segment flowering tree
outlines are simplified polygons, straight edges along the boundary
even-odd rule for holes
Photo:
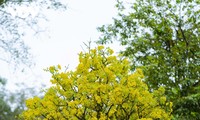
[[[89,53],[79,53],[79,62],[80,62],[75,71],[62,72],[60,64],[57,66],[53,66],[48,69],[52,75],[51,81],[53,85],[49,89],[45,91],[45,94],[43,98],[35,97],[27,100],[26,103],[28,109],[23,112],[20,117],[27,120],[39,119],[54,120],[63,120],[67,119],[78,120],[84,120],[89,119],[93,120],[116,119],[125,120],[132,119],[136,120],[137,119],[171,119],[171,111],[172,103],[166,101],[166,97],[164,95],[165,89],[162,87],[152,93],[149,92],[146,84],[142,81],[144,77],[142,71],[139,69],[132,73],[130,70],[130,66],[129,61],[125,58],[118,56],[113,56],[113,51],[109,48],[105,48],[102,46],[100,46],[95,49],[89,49]]]

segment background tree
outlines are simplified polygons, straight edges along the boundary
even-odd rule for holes
[[[8,81],[4,78],[0,78],[0,120],[15,120],[18,115],[25,109],[25,105],[24,103],[26,98],[31,97],[29,96],[34,96],[36,94],[34,89],[30,88],[21,89],[21,90],[13,92],[10,92],[6,87],[6,81]]]
[[[0,78],[0,119],[5,120],[8,118],[6,117],[11,115],[10,112],[11,114],[11,109],[7,102],[5,100],[5,87],[4,87],[6,83],[6,80],[2,78]]]
[[[8,64],[14,69],[21,70],[22,67],[26,69],[34,65],[32,54],[30,52],[29,47],[23,37],[27,34],[31,33],[36,34],[44,30],[44,28],[39,25],[40,21],[47,19],[42,12],[48,9],[52,9],[56,10],[65,9],[65,4],[59,0],[1,0],[0,3],[0,51],[1,57],[0,55],[0,60],[2,64]],[[14,120],[16,115],[22,112],[25,108],[24,99],[31,95],[34,95],[35,90],[31,88],[27,88],[26,86],[22,86],[25,88],[19,88],[20,90],[16,92],[10,92],[6,87],[6,80],[0,79],[0,120]],[[1,77],[5,75],[0,74]]]
[[[152,91],[161,86],[165,87],[168,99],[174,101],[173,113],[177,118],[192,119],[200,119],[200,85],[200,21],[200,0],[143,0],[127,1],[117,0],[116,6],[119,12],[118,17],[114,19],[114,23],[109,25],[104,25],[97,29],[103,33],[98,43],[103,44],[115,41],[119,41],[121,45],[126,48],[120,52],[127,57],[132,61],[132,71],[137,67],[142,68],[146,77],[145,81]]]
[[[102,120],[107,119],[118,119],[123,120],[148,118],[157,119],[170,119],[170,115],[171,111],[172,103],[167,103],[164,94],[164,88],[160,88],[152,93],[149,92],[146,84],[142,81],[143,77],[142,71],[138,69],[138,70],[134,72],[130,72],[130,67],[129,63],[127,59],[122,57],[117,57],[113,55],[113,51],[109,48],[104,49],[103,45],[95,49],[90,49],[88,53],[79,53],[79,64],[75,71],[69,71],[65,72],[61,71],[61,65],[53,66],[48,69],[52,75],[51,83],[52,81],[53,86],[46,90],[43,98],[35,97],[27,100],[26,103],[28,109],[21,114],[21,118],[28,120],[35,119],[74,119],[85,120],[92,119],[96,120],[98,119]]]
[[[3,54],[0,56],[0,60],[10,64],[14,66],[18,66],[23,65],[30,67],[32,64],[33,66],[32,56],[30,53],[29,47],[26,43],[23,37],[31,32],[35,34],[42,32],[46,29],[38,25],[40,21],[45,20],[47,19],[43,13],[41,12],[47,9],[54,9],[56,10],[61,9],[65,9],[65,4],[59,0],[33,0],[35,1],[29,0],[5,0],[4,2],[0,1],[0,17],[1,15],[0,22],[0,52]]]

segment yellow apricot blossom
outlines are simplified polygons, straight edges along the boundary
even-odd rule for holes
[[[63,72],[60,65],[56,66],[53,66],[48,69],[52,75],[51,81],[53,85],[49,89],[45,90],[45,95],[41,98],[37,97],[31,98],[26,101],[27,109],[20,116],[21,119],[28,120],[37,120],[35,119],[44,120],[90,120],[116,120],[114,119],[123,120],[148,120],[159,119],[166,120],[171,119],[170,115],[172,111],[172,103],[167,102],[166,98],[164,95],[164,88],[162,87],[157,90],[153,92],[149,92],[147,85],[143,82],[144,76],[141,69],[136,69],[134,73],[130,71],[130,64],[128,59],[118,56],[113,56],[113,50],[109,48],[105,48],[104,46],[100,46],[95,49],[90,49],[88,53],[81,52],[79,55],[79,64],[75,71],[71,71]]]

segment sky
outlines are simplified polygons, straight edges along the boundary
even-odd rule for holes
[[[100,26],[107,24],[112,23],[112,18],[117,15],[117,11],[114,6],[115,6],[115,0],[67,0],[67,10],[61,12],[57,11],[56,12],[52,11],[47,11],[45,14],[50,21],[43,23],[41,21],[40,25],[44,24],[48,27],[48,32],[43,34],[38,37],[34,38],[31,36],[26,36],[26,43],[29,45],[34,56],[34,61],[36,64],[34,68],[29,69],[23,73],[19,72],[10,72],[9,68],[3,71],[9,80],[8,83],[8,88],[12,90],[16,89],[13,84],[23,82],[29,87],[37,86],[41,87],[41,83],[47,86],[50,86],[50,77],[51,77],[49,73],[44,71],[44,69],[52,65],[56,65],[60,64],[62,66],[68,66],[68,70],[73,70],[78,64],[78,53],[84,49],[82,48],[86,48],[82,42],[88,43],[88,41],[95,41],[99,39],[100,33],[95,29]],[[116,51],[120,49],[120,47],[114,44],[115,45],[110,46]],[[92,45],[95,47],[95,44]]]

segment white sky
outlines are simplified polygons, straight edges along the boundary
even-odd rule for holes
[[[29,70],[25,73],[16,72],[14,76],[13,73],[6,69],[3,70],[8,79],[8,86],[10,89],[14,89],[13,84],[17,82],[21,82],[24,81],[30,85],[30,87],[43,83],[49,86],[50,74],[44,71],[43,69],[53,65],[61,64],[63,66],[69,66],[69,70],[73,69],[77,66],[78,62],[78,53],[82,50],[81,46],[85,47],[84,46],[83,42],[87,43],[87,41],[93,41],[97,40],[100,34],[97,32],[96,28],[104,24],[112,23],[112,17],[116,16],[117,12],[114,7],[115,3],[115,0],[68,0],[68,9],[64,12],[48,12],[47,15],[49,18],[49,23],[47,23],[49,29],[50,37],[46,34],[36,40],[37,39],[27,36],[28,41],[27,42],[30,46],[35,57],[36,65],[34,69]],[[118,46],[114,46],[115,49],[118,49]]]

